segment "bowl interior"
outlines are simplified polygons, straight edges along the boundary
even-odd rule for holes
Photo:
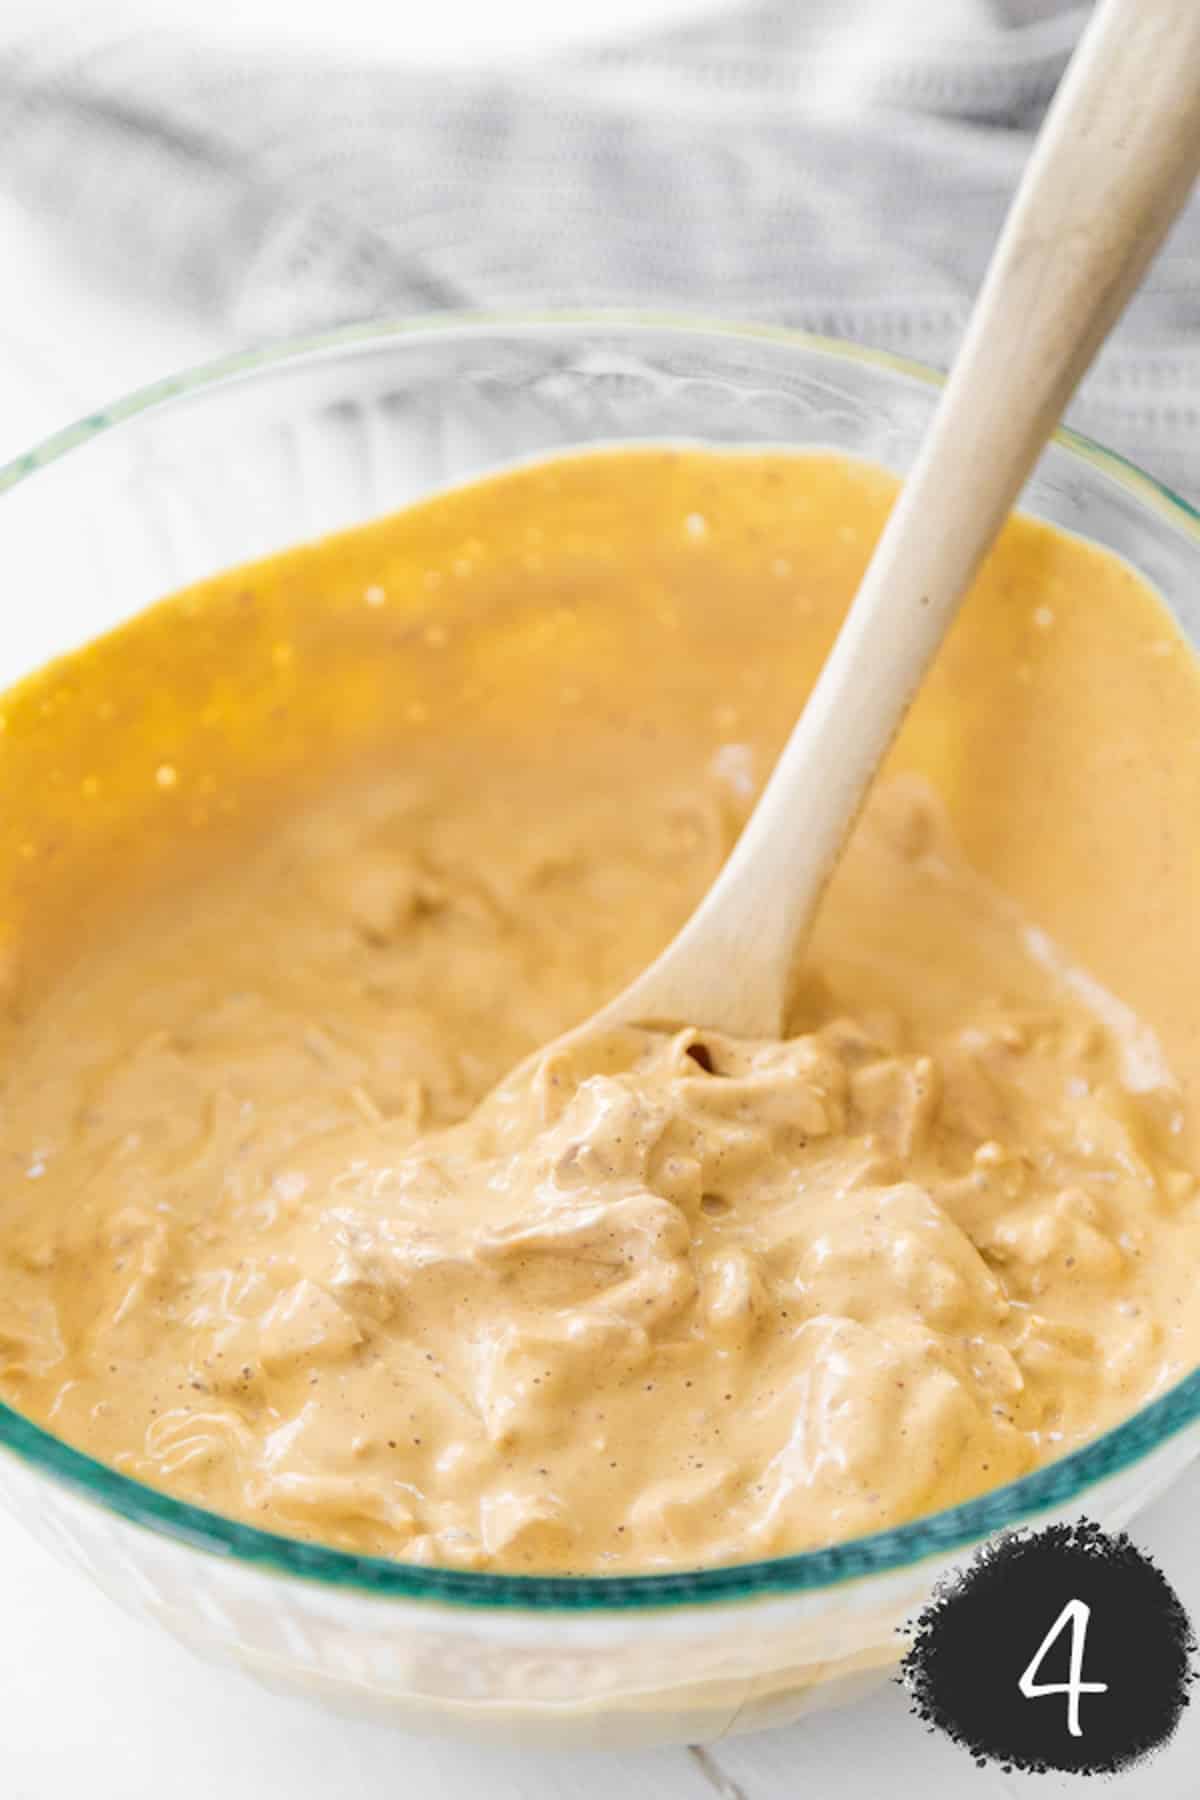
[[[227,567],[384,514],[432,492],[518,462],[581,447],[645,442],[827,447],[905,470],[937,401],[937,377],[893,358],[791,333],[609,317],[458,321],[356,328],[238,358],[160,384],[76,425],[0,470],[0,570],[10,602],[0,645],[0,687],[116,624],[171,591]],[[625,1578],[549,1578],[470,1574],[358,1557],[262,1532],[182,1503],[115,1473],[0,1405],[0,1446],[125,1517],[226,1555],[342,1586],[477,1605],[558,1608],[691,1605],[765,1591],[813,1590],[917,1562],[1071,1501],[1200,1419],[1200,1373],[1084,1449],[967,1504],[888,1532],[792,1557],[691,1573]],[[1200,642],[1200,521],[1183,502],[1112,454],[1066,433],[1047,450],[1024,499],[1026,509],[1123,555],[1161,592],[1194,645]]]

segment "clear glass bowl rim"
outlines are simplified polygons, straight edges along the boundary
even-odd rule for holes
[[[972,1500],[892,1529],[799,1554],[719,1567],[635,1576],[527,1576],[451,1570],[353,1554],[271,1533],[173,1498],[87,1456],[0,1401],[0,1445],[31,1468],[135,1524],[203,1551],[276,1573],[377,1596],[538,1613],[660,1609],[820,1591],[941,1556],[1040,1513],[1067,1507],[1096,1485],[1144,1458],[1200,1418],[1200,1368],[1125,1421],[1081,1449]],[[911,359],[849,342],[785,328],[663,313],[551,310],[519,313],[455,313],[354,324],[228,355],[145,386],[55,433],[0,468],[0,495],[99,435],[179,398],[306,360],[402,340],[455,340],[550,333],[583,337],[599,332],[635,339],[668,333],[684,338],[765,342],[875,367],[926,385],[941,386],[943,375]],[[1200,511],[1119,454],[1065,427],[1054,438],[1069,454],[1097,468],[1200,545]]]

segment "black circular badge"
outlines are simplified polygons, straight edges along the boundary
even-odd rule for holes
[[[979,1763],[996,1762],[1008,1769],[1104,1774],[1125,1770],[1169,1740],[1188,1701],[1196,1644],[1187,1615],[1163,1573],[1123,1535],[1110,1537],[1089,1521],[1026,1533],[1006,1533],[982,1549],[966,1570],[942,1586],[916,1622],[914,1641],[902,1664],[901,1677],[919,1717],[959,1742]]]

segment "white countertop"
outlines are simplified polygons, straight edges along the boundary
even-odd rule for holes
[[[614,1754],[527,1754],[459,1747],[348,1722],[261,1691],[238,1674],[205,1666],[159,1634],[124,1617],[111,1603],[0,1516],[0,1800],[165,1800],[323,1800],[331,1794],[386,1800],[591,1800],[621,1792],[631,1800],[796,1800],[800,1795],[865,1800],[884,1794],[933,1800],[1075,1793],[1079,1784],[1068,1777],[1022,1777],[975,1769],[962,1751],[922,1730],[893,1686],[857,1707],[775,1733],[729,1741],[700,1756],[684,1750]],[[0,459],[125,389],[228,348],[218,325],[163,317],[128,298],[90,289],[66,253],[0,197]],[[1200,1623],[1200,1546],[1194,1524],[1200,1505],[1200,1466],[1135,1525],[1136,1540],[1154,1556]],[[1193,1704],[1175,1743],[1156,1760],[1103,1788],[1124,1800],[1181,1800],[1200,1791],[1200,1704]],[[685,14],[689,0],[577,0],[573,29]],[[496,17],[475,0],[450,0],[432,15],[421,48],[442,49],[468,14]],[[512,0],[523,46],[536,45],[555,9],[541,0]],[[380,21],[376,0],[351,0],[354,19]],[[283,0],[252,0],[246,16],[262,19]]]

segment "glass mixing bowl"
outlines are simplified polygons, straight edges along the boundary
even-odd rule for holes
[[[234,1659],[268,1683],[419,1727],[598,1745],[704,1740],[789,1719],[885,1678],[902,1646],[899,1631],[941,1574],[995,1529],[1084,1513],[1117,1527],[1162,1490],[1200,1448],[1200,1372],[1082,1450],[969,1503],[890,1531],[801,1555],[734,1567],[633,1578],[535,1578],[446,1571],[351,1555],[271,1535],[172,1499],[101,1465],[0,1405],[0,1496],[34,1533],[136,1613],[157,1620],[205,1655]],[[183,584],[314,535],[375,517],[439,488],[520,460],[583,445],[645,441],[829,446],[905,469],[937,400],[937,377],[901,360],[797,334],[648,318],[554,316],[356,327],[223,362],[158,384],[68,429],[0,471],[1,686]],[[1186,505],[1113,454],[1065,432],[1045,455],[1026,498],[1031,511],[1120,552],[1160,590],[1194,643],[1200,635],[1200,520]]]

